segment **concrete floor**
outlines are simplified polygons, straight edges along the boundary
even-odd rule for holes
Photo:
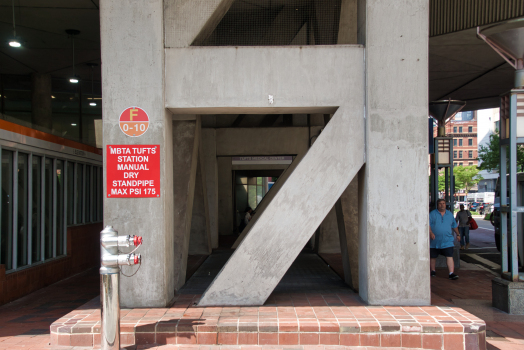
[[[323,261],[317,254],[309,251],[304,251],[298,257],[291,266],[275,289],[273,293],[302,293],[306,292],[311,293],[336,292],[350,292],[352,291],[336,273],[327,265]],[[202,294],[211,283],[233,253],[233,250],[218,250],[209,256],[195,273],[188,281],[180,291],[180,294]]]

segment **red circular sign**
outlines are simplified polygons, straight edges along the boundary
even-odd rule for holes
[[[147,130],[149,126],[149,118],[146,112],[142,108],[138,107],[129,107],[122,112],[119,119],[119,125],[122,132],[128,136],[137,137],[143,135]]]

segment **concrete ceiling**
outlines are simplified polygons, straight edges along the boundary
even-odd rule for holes
[[[67,78],[72,75],[72,39],[66,34],[65,29],[76,29],[81,32],[75,39],[75,51],[76,73],[86,80],[91,78],[91,69],[86,63],[100,63],[99,0],[15,0],[16,31],[23,44],[21,48],[9,47],[8,42],[12,35],[12,2],[8,0],[0,0],[0,74],[28,74],[34,72],[49,73],[56,77]],[[467,100],[467,110],[495,107],[499,104],[497,96],[512,88],[513,82],[514,70],[486,44],[476,37],[476,29],[471,29],[463,31],[429,38],[429,101],[444,98]],[[100,82],[100,65],[94,69],[94,80]]]
[[[505,93],[513,87],[515,70],[501,57],[482,40],[476,37],[476,28],[429,38],[429,101],[448,98],[467,101],[465,110],[470,110],[499,107],[499,95]]]

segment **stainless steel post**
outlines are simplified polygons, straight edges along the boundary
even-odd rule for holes
[[[119,282],[119,274],[101,274],[101,301],[102,305],[101,310],[101,350],[120,350],[120,321]]]
[[[106,226],[101,232],[101,266],[100,270],[101,280],[101,350],[120,350],[120,312],[119,289],[119,282],[120,272],[119,265],[133,265],[141,263],[141,256],[133,253],[125,254],[119,254],[118,247],[129,247],[131,244],[137,247],[142,244],[142,237],[138,236],[118,236],[118,232],[111,226]]]

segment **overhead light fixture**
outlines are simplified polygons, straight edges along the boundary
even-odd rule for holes
[[[56,97],[52,95],[51,98],[54,99]]]
[[[76,123],[72,123],[71,126],[77,126],[77,124]]]
[[[78,83],[79,81],[79,76],[75,74],[75,48],[74,43],[75,45],[75,39],[74,39],[76,35],[80,34],[80,31],[75,29],[67,29],[65,32],[71,37],[72,41],[72,51],[73,71],[73,76],[68,80],[72,83]]]
[[[20,42],[17,38],[16,36],[15,19],[15,13],[14,0],[12,0],[13,19],[13,38],[9,41],[9,45],[16,48],[21,47],[21,43]]]
[[[91,81],[92,85],[91,98],[87,98],[93,100],[94,100],[94,81],[93,77],[94,67],[96,67],[99,65],[96,63],[89,62],[85,64],[91,68]],[[90,106],[94,106],[98,105],[93,101],[89,103]]]

